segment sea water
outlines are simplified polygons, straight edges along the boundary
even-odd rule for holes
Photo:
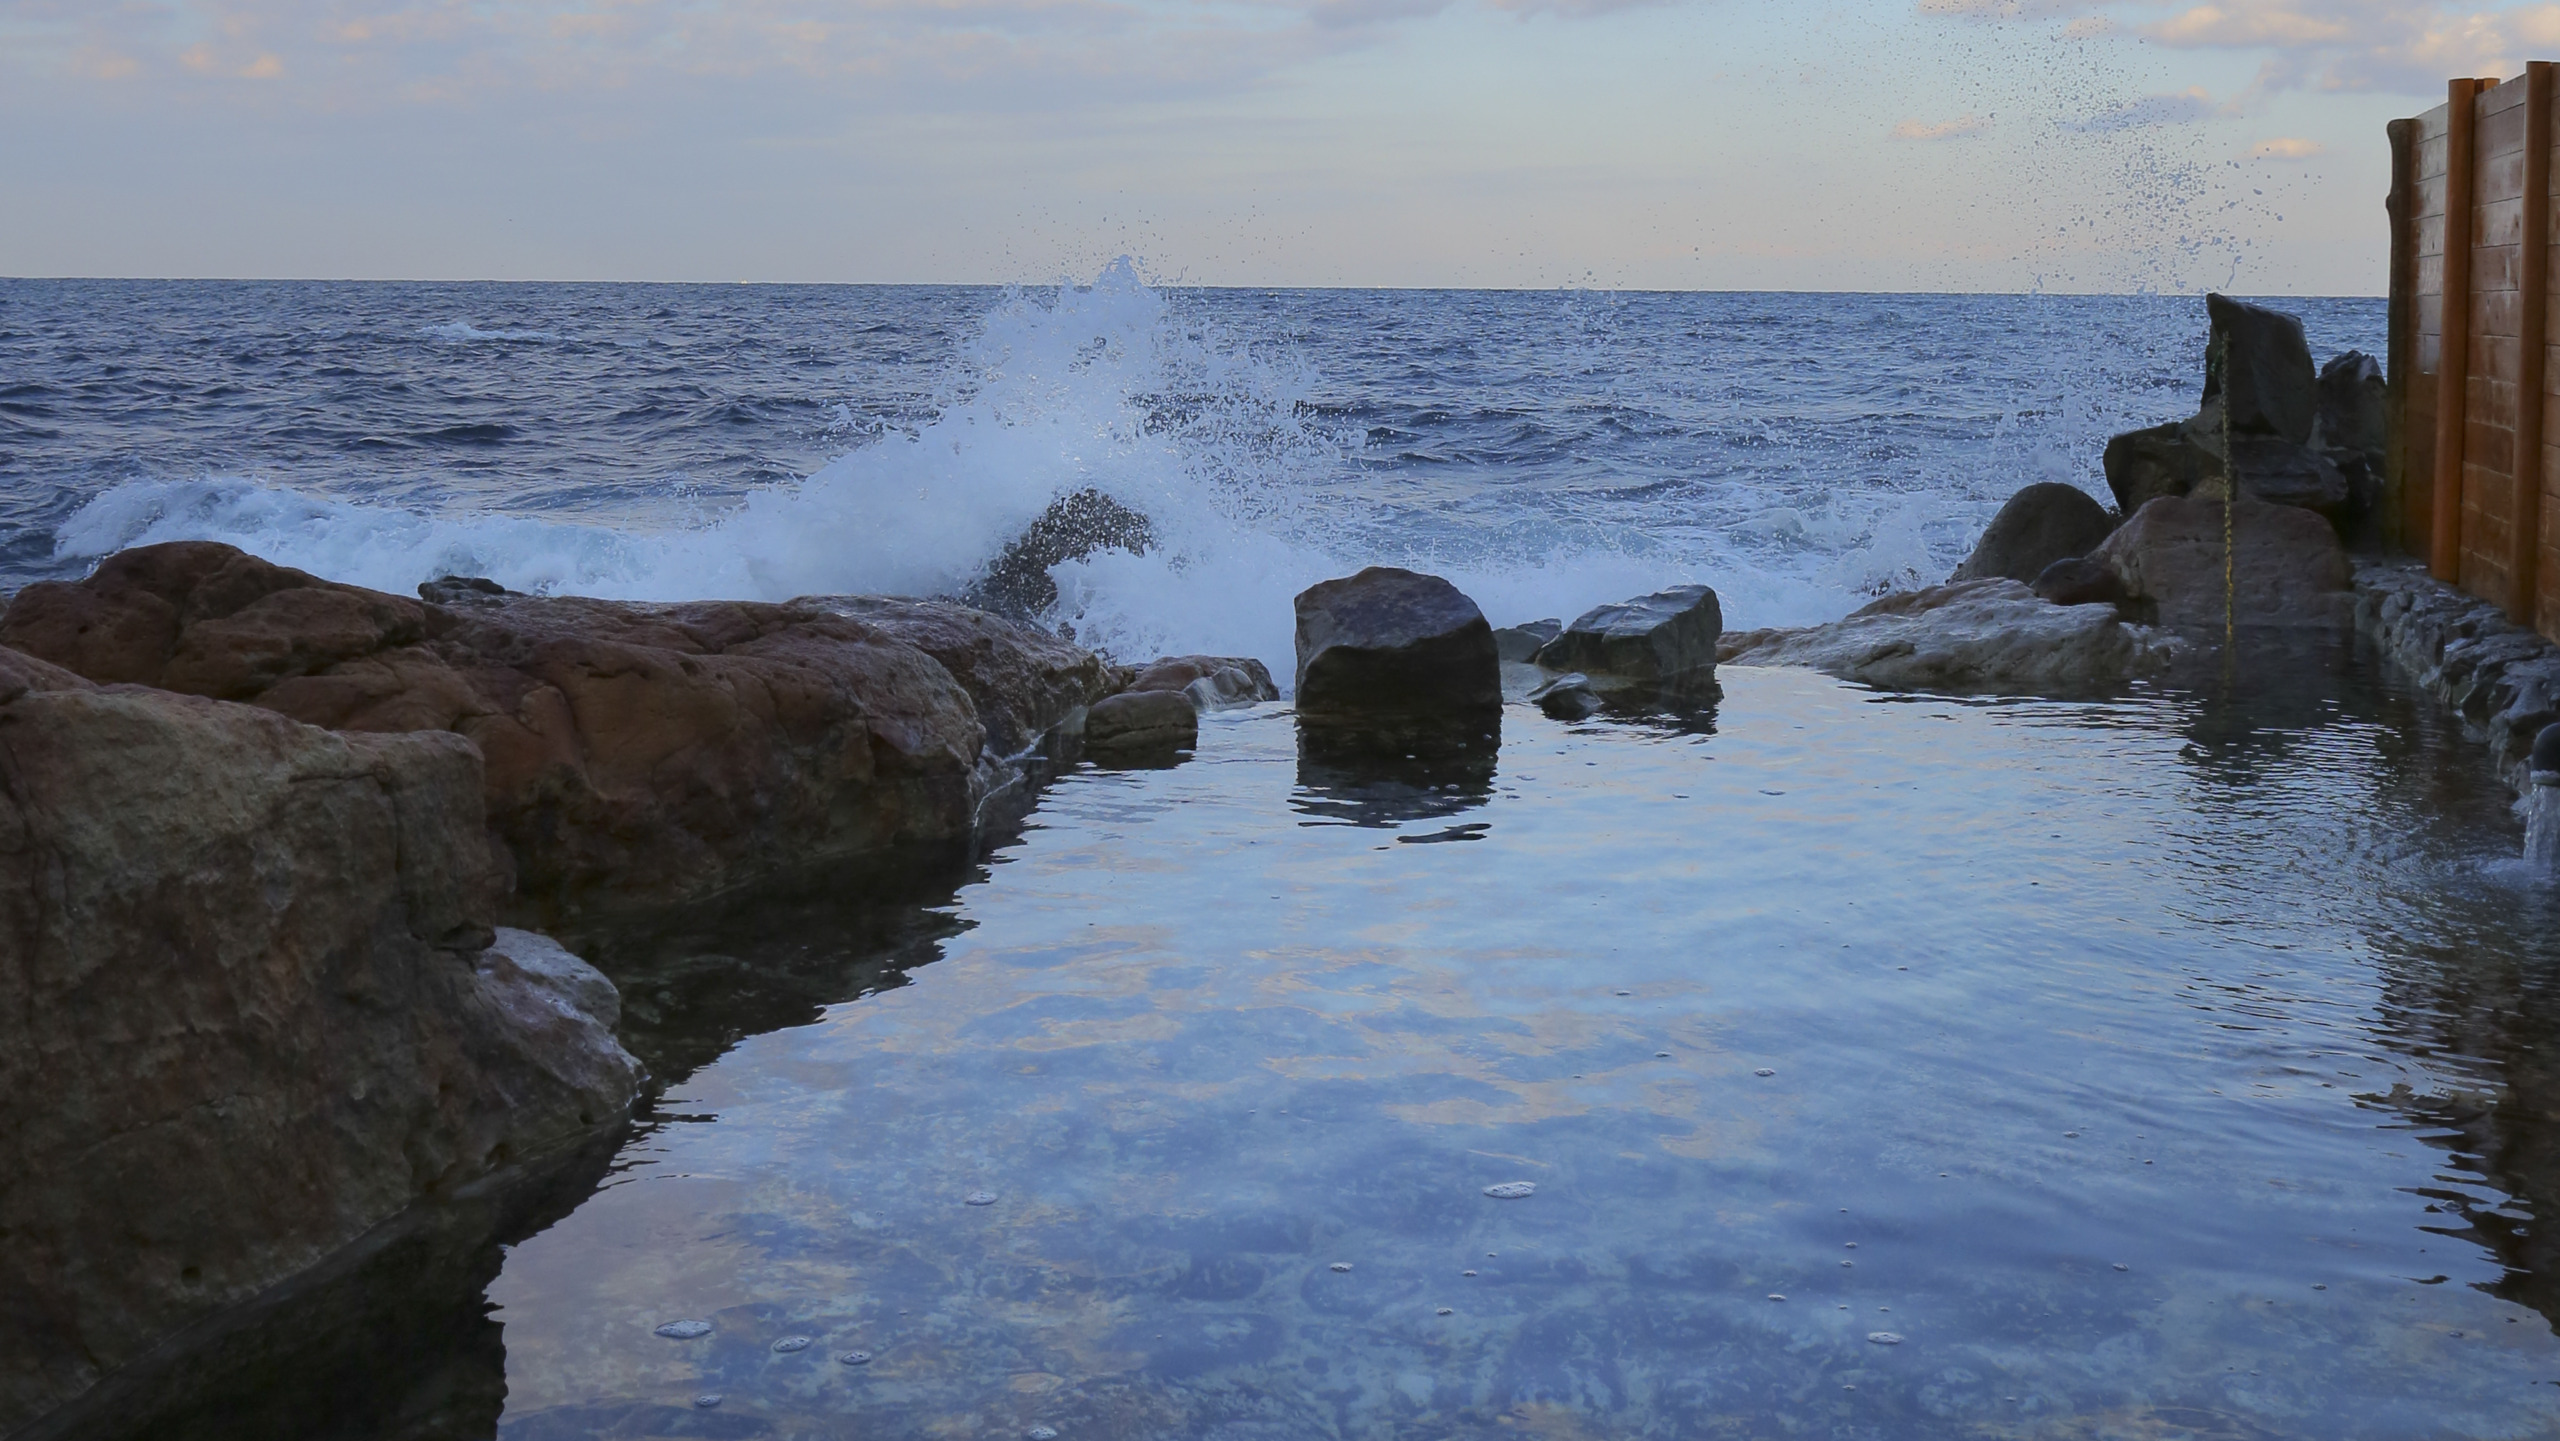
[[[2518,862],[2521,827],[2475,749],[2371,659],[2350,654],[2078,703],[1880,695],[1800,672],[1729,668],[1712,712],[1566,725],[1514,706],[1490,770],[1373,778],[1302,763],[1286,703],[1208,718],[1196,756],[1172,770],[1073,770],[978,868],[943,890],[860,907],[751,902],[688,931],[578,938],[623,983],[626,1034],[664,1087],[600,1189],[495,1259],[451,1359],[400,1352],[377,1382],[472,1371],[468,1428],[510,1436],[2541,1436],[2560,1426],[2559,1311],[2555,900]],[[1059,624],[1124,659],[1203,649],[1289,661],[1289,596],[1305,582],[1378,560],[1448,573],[1503,623],[1705,580],[1738,626],[1829,619],[1878,590],[1942,577],[2008,492],[2039,478],[2091,487],[2106,434],[2190,410],[2203,336],[2192,298],[1164,292],[1117,266],[1086,285],[1033,290],[0,284],[0,557],[8,584],[77,573],[122,544],[200,536],[387,590],[458,572],[530,590],[644,597],[956,590],[1056,495],[1093,485],[1154,517],[1162,545],[1061,566]],[[2316,353],[2378,348],[2379,301],[2303,302]]]

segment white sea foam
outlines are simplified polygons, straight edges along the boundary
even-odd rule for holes
[[[421,338],[450,341],[555,341],[561,338],[557,333],[537,330],[513,329],[483,330],[461,320],[422,327],[417,333]]]
[[[688,527],[652,531],[500,513],[431,513],[325,497],[228,476],[122,485],[99,495],[58,531],[57,553],[77,558],[170,539],[216,539],[325,576],[403,593],[439,573],[484,575],[517,590],[651,600],[860,592],[956,593],[1055,498],[1091,486],[1150,516],[1161,544],[1144,557],[1113,551],[1057,567],[1059,620],[1086,642],[1128,661],[1185,650],[1254,655],[1284,677],[1292,670],[1292,595],[1310,583],[1372,562],[1409,565],[1449,576],[1499,625],[1582,610],[1665,586],[1702,580],[1719,588],[1731,626],[1833,618],[1881,589],[1937,578],[1948,562],[1934,551],[2015,482],[2001,475],[1923,495],[1811,484],[1775,498],[1739,478],[1724,498],[1657,524],[1555,528],[1554,539],[1492,542],[1458,524],[1437,525],[1406,495],[1392,508],[1358,471],[1360,434],[1334,434],[1306,402],[1316,382],[1291,351],[1227,334],[1150,288],[1124,259],[1087,286],[1007,293],[960,351],[929,422],[858,447],[807,476]],[[534,332],[480,331],[459,322],[430,332],[468,339],[530,337]]]

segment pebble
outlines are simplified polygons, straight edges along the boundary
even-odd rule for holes
[[[987,1206],[995,1204],[998,1199],[997,1193],[982,1190],[971,1193],[964,1198],[964,1204],[971,1206]]]
[[[848,1366],[860,1366],[869,1364],[873,1359],[872,1353],[859,1350],[852,1350],[839,1354],[836,1359],[842,1364]]]
[[[1054,1428],[1044,1425],[1036,1425],[1025,1432],[1026,1441],[1055,1441],[1059,1434]]]
[[[1754,1075],[1760,1077],[1773,1077],[1776,1073],[1774,1068],[1755,1068]]]
[[[806,1349],[813,1344],[811,1337],[795,1335],[782,1338],[774,1342],[770,1349],[776,1353],[794,1353]]]
[[[654,1328],[654,1334],[670,1339],[685,1340],[695,1339],[707,1335],[714,1329],[710,1322],[702,1320],[679,1320],[660,1324]]]
[[[1490,1198],[1506,1200],[1527,1198],[1534,1195],[1536,1188],[1534,1182],[1514,1181],[1491,1185],[1484,1188],[1482,1194]]]
[[[1898,1333],[1887,1331],[1877,1331],[1868,1333],[1867,1339],[1870,1343],[1882,1345],[1898,1345],[1903,1343],[1904,1337]]]
[[[1351,1262],[1338,1261],[1330,1264],[1329,1270],[1339,1273],[1348,1273],[1354,1268]]]
[[[723,1402],[725,1398],[721,1393],[704,1393],[695,1397],[692,1404],[698,1409],[711,1409],[719,1407]]]

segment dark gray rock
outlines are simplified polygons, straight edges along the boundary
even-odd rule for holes
[[[503,597],[513,593],[495,581],[486,578],[444,575],[419,585],[416,590],[421,599],[429,603],[448,606],[468,604]]]
[[[2152,500],[2165,496],[2182,497],[2208,484],[2219,485],[2223,470],[2218,438],[2198,434],[2193,421],[2179,421],[2119,434],[2109,441],[2101,458],[2104,472],[2121,514],[2129,518]]]
[[[1560,619],[1550,618],[1498,629],[1494,633],[1499,658],[1506,663],[1526,663],[1532,661],[1538,650],[1562,632],[1563,624]]]
[[[2337,356],[2322,367],[2317,378],[2318,412],[2312,444],[2327,450],[2349,450],[2374,458],[2377,466],[2387,447],[2386,381],[2382,367],[2374,357],[2352,349]]]
[[[1188,695],[1182,690],[1127,691],[1095,703],[1087,714],[1084,738],[1085,751],[1100,760],[1123,753],[1176,751],[1194,748],[1198,737],[1198,712]]]
[[[2319,451],[2272,436],[2235,434],[2230,441],[2243,497],[2272,504],[2295,506],[2322,514],[2344,533],[2356,521],[2355,491],[2337,465]]]
[[[1369,567],[1353,576],[1319,583],[1296,597],[1296,704],[1302,724],[1398,732],[1443,727],[1498,727],[1502,696],[1499,661],[1490,627],[1477,605],[1444,579],[1392,567]]]
[[[1555,677],[1528,693],[1528,700],[1550,717],[1567,721],[1585,719],[1599,710],[1603,704],[1586,676],[1577,672]]]
[[[1135,691],[1179,691],[1189,696],[1195,708],[1204,711],[1238,708],[1280,698],[1278,690],[1263,662],[1253,658],[1190,655],[1160,658],[1138,674],[1128,689]]]
[[[1714,671],[1723,622],[1717,593],[1704,585],[1687,585],[1591,610],[1578,618],[1536,654],[1536,664],[1551,671],[1579,671],[1590,677],[1595,689],[1647,688],[1669,696],[1708,698],[1717,693]]]
[[[2032,583],[2054,562],[2087,555],[2110,535],[2117,521],[2101,504],[2073,485],[2042,481],[2023,488],[2004,503],[1968,557],[1950,577],[1956,581],[2001,577]]]
[[[2053,604],[2067,606],[2099,603],[2121,605],[2130,599],[2121,579],[2113,569],[2102,561],[2084,555],[2056,561],[2038,574],[2031,587],[2037,596]]]
[[[1017,619],[1034,619],[1049,611],[1059,598],[1050,572],[1054,566],[1111,548],[1144,555],[1156,544],[1152,524],[1146,516],[1090,486],[1056,499],[989,563],[983,575],[963,592],[962,599],[973,606]]]
[[[2206,299],[2211,328],[2201,412],[2218,416],[2226,412],[2232,435],[2274,435],[2297,445],[2309,444],[2319,408],[2320,390],[2300,318],[2212,293]]]

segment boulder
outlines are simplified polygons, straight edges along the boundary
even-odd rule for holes
[[[454,731],[484,755],[488,825],[512,860],[518,891],[512,915],[550,920],[593,911],[662,908],[821,866],[905,864],[911,855],[967,846],[989,791],[1007,781],[1004,762],[1098,697],[1109,677],[1093,656],[1035,630],[947,603],[834,599],[653,605],[469,591],[449,606],[332,584],[213,543],[185,542],[119,552],[84,582],[29,585],[0,616],[0,640],[87,676],[246,702],[316,725],[347,732]]]
[[[2387,418],[2386,381],[2382,366],[2374,357],[2352,349],[2331,359],[2320,371],[2317,379],[2318,407],[2312,444],[2327,451],[2347,450],[2369,457],[2371,466],[2378,471],[2387,448]]]
[[[1319,583],[1296,596],[1296,706],[1303,726],[1379,731],[1381,740],[1432,729],[1462,732],[1498,728],[1502,698],[1500,664],[1489,626],[1477,605],[1444,579],[1390,567],[1370,567],[1352,576]]]
[[[213,1329],[220,1317],[360,1247],[423,1203],[535,1172],[619,1125],[642,1079],[615,1039],[613,987],[548,940],[494,926],[502,873],[483,831],[481,755],[461,736],[334,734],[252,707],[126,685],[102,686],[0,648],[0,1085],[15,1099],[0,1124],[0,1433],[14,1431]]]
[[[1083,742],[1087,753],[1104,760],[1131,753],[1164,753],[1195,748],[1198,734],[1198,712],[1187,693],[1177,690],[1130,691],[1098,701],[1088,712]]]
[[[1279,692],[1265,664],[1254,658],[1191,655],[1161,658],[1136,675],[1127,689],[1135,691],[1179,690],[1189,696],[1193,705],[1201,712],[1245,707],[1279,698]]]
[[[2320,389],[2300,318],[2211,293],[2206,299],[2211,331],[2201,411],[2217,420],[2226,411],[2231,434],[2275,436],[2297,445],[2309,445],[2320,402]]]
[[[2121,605],[2131,600],[2122,580],[2111,567],[2102,561],[2083,556],[2055,561],[2036,577],[2031,588],[2038,597],[2054,604],[2066,606],[2093,604]]]
[[[2239,623],[2252,626],[2342,626],[2352,622],[2351,567],[2334,529],[2319,516],[2300,508],[2242,499],[2233,513],[2232,610]],[[2189,630],[2219,630],[2225,622],[2226,558],[2224,507],[2217,499],[2191,497],[2155,499],[2134,515],[2092,556],[2114,570],[2132,601],[2148,608],[2161,626]]]
[[[2146,627],[2125,624],[2110,605],[2052,605],[2015,580],[1996,578],[1961,582],[1886,597],[1835,623],[1810,628],[1748,631],[1729,638],[1724,651],[1728,664],[1803,666],[1884,689],[1956,692],[1994,692],[2068,696],[2102,693],[2167,668],[2180,649],[2175,639]]]
[[[2336,463],[2318,450],[2276,437],[2234,434],[2230,444],[2244,499],[2297,507],[2320,513],[2342,531],[2355,524],[2357,494]]]
[[[1576,672],[1555,677],[1529,692],[1526,698],[1551,718],[1570,721],[1585,719],[1602,708],[1602,702],[1587,676]]]
[[[1714,671],[1722,626],[1720,603],[1715,591],[1703,585],[1686,585],[1587,611],[1537,652],[1535,663],[1550,671],[1583,672],[1597,691],[1639,689],[1667,697],[1712,700],[1717,693]]]
[[[1506,664],[1528,663],[1533,661],[1538,650],[1562,632],[1563,624],[1560,618],[1549,618],[1497,629],[1494,633],[1498,657]]]
[[[1156,543],[1153,526],[1148,517],[1090,486],[1057,498],[998,554],[961,596],[968,605],[1022,621],[1045,615],[1059,600],[1051,570],[1057,565],[1112,548],[1144,556]]]
[[[2198,489],[2221,484],[2223,466],[2219,436],[2199,434],[2193,421],[2180,421],[2119,434],[2110,439],[2102,455],[2102,468],[2121,515],[2129,517],[2150,501],[2163,496],[2184,496]]]
[[[2087,555],[2114,529],[2115,517],[2077,486],[2042,481],[2025,487],[2004,503],[1967,559],[1952,574],[1957,581],[2001,577],[2031,583],[2054,562]]]

